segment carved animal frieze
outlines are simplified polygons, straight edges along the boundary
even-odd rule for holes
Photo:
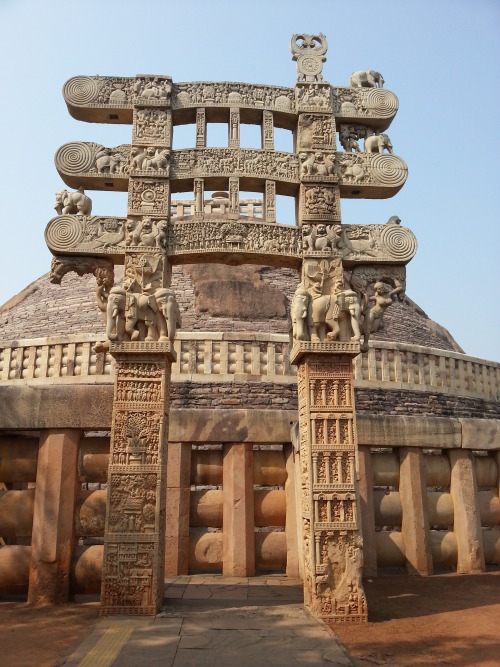
[[[107,148],[99,144],[88,142],[71,142],[65,144],[58,149],[55,156],[55,165],[60,174],[76,175],[111,176],[117,177],[126,173],[129,160],[130,145],[122,145],[112,148]]]
[[[302,151],[299,155],[282,152],[252,149],[209,148],[180,150],[170,153],[170,172],[168,152],[160,147],[140,150],[124,145],[111,149],[106,149],[98,144],[80,142],[64,144],[56,154],[56,166],[63,180],[69,185],[78,187],[84,184],[97,189],[107,189],[110,181],[119,190],[127,190],[130,168],[142,170],[144,174],[158,177],[152,191],[159,187],[165,190],[166,184],[161,179],[183,180],[200,177],[244,177],[295,183],[300,179],[315,181],[322,180],[339,182],[341,196],[353,196],[352,186],[356,186],[355,196],[378,197],[383,198],[392,196],[402,187],[407,177],[407,166],[400,157],[390,154],[377,152],[353,153],[321,151]],[[139,194],[140,201],[132,207],[138,213],[162,213],[163,209],[154,208],[151,201],[144,200]],[[373,140],[379,146],[381,142],[387,150],[392,150],[392,146],[385,135],[375,135],[366,139],[365,143]],[[103,160],[99,168],[96,163]],[[134,184],[134,192],[139,187]]]

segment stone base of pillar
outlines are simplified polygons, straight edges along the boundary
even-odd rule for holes
[[[360,507],[358,487],[357,442],[353,385],[352,358],[359,353],[359,344],[351,342],[299,342],[292,348],[291,359],[298,367],[300,461],[304,563],[304,603],[311,613],[328,624],[362,622],[367,622],[367,605],[362,583],[363,547],[360,528]]]
[[[110,351],[116,359],[115,371],[113,416],[110,455],[101,601],[101,615],[156,615],[163,601],[164,579],[166,470],[169,394],[171,363],[175,358],[170,342],[131,342],[111,345]]]

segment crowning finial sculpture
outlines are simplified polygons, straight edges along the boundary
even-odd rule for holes
[[[328,46],[325,36],[321,33],[317,35],[305,34],[296,34],[292,36],[290,47],[293,55],[293,60],[297,62],[298,81],[322,81],[322,72],[323,64],[326,60],[325,53],[327,52]]]
[[[139,75],[133,78],[76,76],[67,82],[63,91],[71,115],[83,121],[132,123],[132,144],[108,148],[95,143],[67,143],[56,152],[56,166],[66,185],[79,191],[57,193],[57,216],[49,222],[44,236],[54,256],[51,279],[58,283],[69,270],[96,275],[98,305],[106,316],[107,344],[116,361],[101,613],[154,614],[162,602],[169,384],[174,339],[181,317],[170,284],[171,264],[189,262],[251,263],[295,267],[301,275],[291,306],[292,361],[298,365],[300,466],[301,476],[300,527],[302,532],[305,603],[312,613],[330,623],[367,620],[367,606],[362,584],[362,547],[357,489],[357,448],[352,361],[379,326],[393,298],[404,299],[405,265],[416,252],[416,240],[395,215],[384,225],[346,225],[341,222],[340,198],[382,198],[394,196],[406,181],[407,169],[385,133],[397,110],[397,97],[383,87],[383,77],[373,70],[354,73],[349,87],[333,87],[323,80],[322,70],[328,43],[321,35],[294,34],[290,45],[298,73],[295,88],[222,82],[173,83],[169,76]],[[91,216],[90,201],[82,189],[128,190],[128,217]],[[228,123],[228,147],[206,147],[206,123],[213,107]],[[276,223],[276,193],[281,191],[298,197],[298,218],[296,227]],[[261,148],[240,148],[240,125],[243,115],[262,125]],[[262,217],[242,215],[239,192],[257,187],[263,192]],[[175,125],[196,122],[196,147],[171,151]],[[178,219],[171,217],[170,192],[193,190],[192,215]],[[274,126],[296,128],[296,153],[274,151]],[[125,263],[124,285],[113,285],[113,263]],[[205,189],[221,191],[213,193],[210,213],[206,212]],[[337,150],[337,130],[344,151]]]

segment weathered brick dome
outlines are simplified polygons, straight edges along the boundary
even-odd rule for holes
[[[293,269],[251,266],[228,266],[211,264],[176,266],[173,270],[173,284],[182,313],[184,331],[227,331],[287,333],[286,302],[290,300],[298,283],[298,274]],[[95,334],[104,333],[104,323],[94,297],[95,278],[91,276],[78,277],[74,272],[65,276],[61,285],[50,284],[47,274],[41,277],[0,307],[0,339],[4,341],[83,333]],[[424,311],[409,299],[403,304],[397,302],[386,312],[381,330],[372,339],[432,347],[457,352],[464,352],[447,330],[427,317]],[[116,267],[116,281],[121,281],[122,268]]]

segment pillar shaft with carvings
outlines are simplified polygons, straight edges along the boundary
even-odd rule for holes
[[[165,535],[166,470],[171,362],[175,359],[172,343],[179,317],[174,295],[170,290],[171,268],[165,252],[166,231],[170,205],[169,165],[172,129],[169,94],[151,98],[145,94],[153,88],[168,91],[170,79],[135,77],[136,99],[130,165],[127,235],[125,243],[125,267],[123,287],[111,290],[108,302],[108,334],[111,354],[115,357],[114,395],[104,552],[101,614],[155,615],[163,601]]]
[[[345,622],[362,622],[367,620],[367,606],[362,584],[362,567],[363,557],[358,492],[356,480],[357,443],[351,358],[359,353],[359,344],[354,342],[333,342],[323,343],[299,342],[292,349],[292,362],[298,365],[300,455],[301,469],[301,512],[304,542],[304,590],[305,604],[313,614],[328,623]]]
[[[336,164],[336,130],[330,83],[323,82],[321,72],[327,45],[324,37],[307,35],[292,40],[292,51],[297,62],[298,78],[295,89],[298,112],[297,149],[300,164],[299,223],[302,229],[303,253],[300,284],[291,305],[294,345],[291,356],[298,369],[301,488],[301,516],[303,532],[305,604],[312,614],[328,623],[341,622],[361,622],[367,620],[367,606],[362,584],[363,545],[359,525],[359,497],[356,485],[357,444],[351,358],[360,353],[360,305],[358,295],[345,283],[343,257],[339,242],[342,236],[339,179]]]
[[[166,458],[168,427],[170,371],[173,358],[171,342],[132,342],[112,344],[110,350],[115,359],[114,400],[108,484],[101,614],[155,615],[163,600],[165,528]]]

